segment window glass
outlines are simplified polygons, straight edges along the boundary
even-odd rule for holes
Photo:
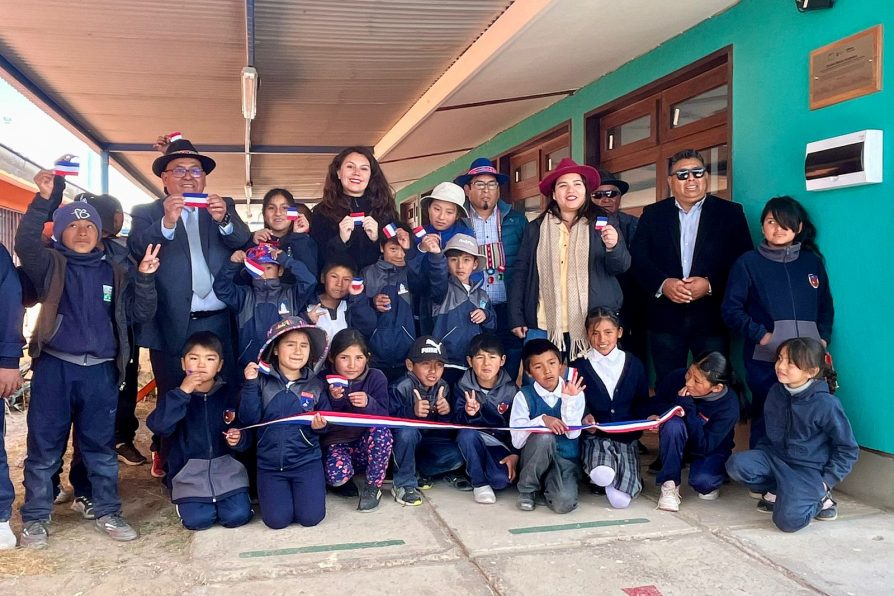
[[[727,107],[728,89],[726,84],[720,86],[670,106],[670,122],[671,128],[679,128],[724,111]]]
[[[611,128],[607,131],[607,149],[612,150],[624,145],[640,140],[648,138],[651,133],[651,115],[647,115],[639,118]]]

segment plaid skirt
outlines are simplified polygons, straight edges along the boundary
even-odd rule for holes
[[[582,442],[582,462],[584,470],[588,475],[591,470],[600,465],[612,468],[616,474],[612,484],[614,488],[635,498],[642,491],[642,481],[640,472],[638,446],[636,441],[624,443],[603,437],[583,437]]]

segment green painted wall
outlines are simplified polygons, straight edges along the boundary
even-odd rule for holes
[[[893,59],[891,37],[894,33],[894,4],[889,0],[837,0],[834,9],[800,14],[789,0],[743,0],[739,4],[583,88],[580,92],[529,118],[478,147],[470,154],[495,156],[571,118],[573,126],[572,153],[577,161],[583,158],[583,114],[727,45],[733,45],[733,121],[732,162],[734,199],[745,206],[753,234],[759,234],[757,219],[764,202],[773,195],[790,194],[803,202],[818,225],[820,246],[826,256],[837,312],[832,348],[842,385],[839,393],[862,446],[894,454],[894,430],[882,423],[894,404],[891,382],[886,376],[892,355],[894,272],[894,172],[890,166],[894,148],[894,80],[889,63],[883,66],[883,91],[812,112],[808,108],[808,54],[814,49],[880,23],[886,27],[884,50],[888,62]],[[808,193],[804,190],[803,162],[805,143],[868,128],[885,130],[885,183],[841,190]],[[401,200],[453,177],[466,167],[471,155],[466,155],[398,193]]]

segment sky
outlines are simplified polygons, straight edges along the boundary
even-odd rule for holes
[[[56,159],[67,153],[77,155],[81,165],[79,175],[71,181],[91,192],[99,194],[101,190],[100,156],[70,132],[26,98],[4,80],[0,78],[0,142],[30,160],[45,168],[50,168]],[[155,198],[130,181],[114,168],[110,166],[109,177],[109,193],[120,200],[127,213],[133,205],[150,201]]]

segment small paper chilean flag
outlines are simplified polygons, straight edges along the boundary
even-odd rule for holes
[[[264,267],[259,263],[247,257],[244,262],[245,269],[255,278],[261,278],[264,273]]]
[[[183,137],[181,132],[177,131],[168,134],[167,136],[170,142],[179,141],[177,140],[182,140]]]
[[[182,193],[184,201],[184,206],[199,208],[207,208],[208,204],[208,194],[204,193]]]
[[[299,210],[295,207],[288,207],[286,212],[286,216],[288,220],[293,221],[297,220],[299,215]]]
[[[271,372],[271,368],[269,364],[264,361],[260,359],[259,358],[258,364],[259,372],[269,375]]]
[[[76,157],[72,155],[66,155],[58,159],[54,164],[54,175],[63,176],[77,176],[79,173],[79,163],[75,162]]]
[[[364,288],[364,282],[363,278],[353,278],[350,288],[353,291],[357,292],[361,292]]]
[[[565,372],[564,376],[564,380],[568,383],[573,383],[578,376],[578,371],[572,367],[568,367]]]
[[[350,213],[350,217],[353,219],[355,226],[361,226],[365,217],[365,212],[353,212],[355,213]]]
[[[608,225],[608,221],[607,217],[600,216],[596,218],[595,226],[594,226],[597,231],[601,231],[603,229]]]
[[[332,375],[326,375],[326,380],[330,386],[335,387],[340,387],[347,388],[349,384],[348,380],[345,376],[341,375],[334,374]]]
[[[423,238],[427,235],[427,233],[424,227],[420,226],[419,226],[415,228],[414,227],[413,232],[416,238],[421,240]]]
[[[383,232],[385,236],[389,239],[395,237],[397,232],[397,226],[392,222],[387,225],[383,228]]]

